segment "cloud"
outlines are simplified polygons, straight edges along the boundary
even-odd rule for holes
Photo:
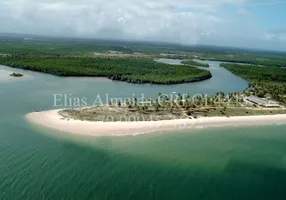
[[[3,20],[0,25],[9,31],[18,32],[33,32],[33,33],[75,36],[83,36],[90,37],[134,39],[147,40],[158,40],[195,44],[200,41],[201,36],[205,36],[210,35],[215,32],[216,26],[220,23],[221,19],[214,14],[222,5],[240,5],[244,3],[244,0],[179,0],[175,1],[167,0],[157,0],[156,2],[152,0],[111,0],[107,1],[99,0],[26,0],[8,0],[0,3],[0,7],[2,7],[0,16]],[[187,9],[195,9],[195,12],[178,11]],[[6,20],[10,21],[10,25],[4,22]],[[18,27],[16,31],[14,27]]]
[[[0,22],[1,32],[33,33],[37,34],[63,36],[68,36],[121,39],[132,40],[160,41],[173,42],[184,44],[203,44],[232,45],[236,46],[243,45],[254,46],[262,41],[270,41],[271,36],[266,34],[273,34],[256,28],[254,20],[249,20],[254,15],[247,10],[249,4],[249,0],[155,0],[111,0],[107,1],[101,0],[0,0]],[[276,40],[284,41],[285,37],[281,36],[275,36]],[[263,4],[268,3],[264,1]]]
[[[247,16],[247,17],[252,15],[253,14],[244,8],[239,8],[237,11],[238,14],[242,16]]]
[[[285,42],[286,44],[286,30],[282,29],[280,30],[274,30],[266,32],[263,37],[265,40],[272,41]]]
[[[267,0],[265,1],[259,1],[261,2],[254,4],[257,6],[271,6],[283,3],[285,3],[285,0]]]

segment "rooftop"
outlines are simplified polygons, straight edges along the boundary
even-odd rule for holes
[[[259,105],[265,106],[268,107],[274,106],[278,106],[280,105],[276,102],[271,101],[264,99],[254,96],[249,96],[251,97],[246,97],[246,100],[250,101]]]
[[[253,102],[260,104],[269,104],[269,101],[265,100],[255,96],[249,96],[251,97],[247,97],[246,99]]]

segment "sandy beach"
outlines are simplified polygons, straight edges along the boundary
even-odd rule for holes
[[[180,119],[174,120],[129,122],[99,122],[83,121],[71,119],[64,119],[58,112],[61,110],[51,110],[47,111],[28,113],[25,117],[28,122],[52,129],[79,135],[100,136],[114,136],[137,135],[160,131],[165,131],[195,129],[209,128],[226,127],[250,126],[263,125],[286,124],[286,114],[280,115],[247,116],[239,117],[205,117],[194,119]]]

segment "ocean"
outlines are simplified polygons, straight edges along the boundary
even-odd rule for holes
[[[31,112],[54,109],[54,94],[67,94],[74,97],[87,98],[89,105],[99,94],[103,99],[107,92],[110,96],[121,97],[144,94],[149,97],[154,97],[160,92],[169,93],[173,92],[184,93],[202,93],[211,94],[217,92],[218,88],[223,92],[241,91],[247,86],[247,82],[218,67],[216,62],[210,66],[218,74],[209,80],[197,83],[183,84],[173,86],[139,85],[94,78],[62,78],[44,74],[5,67],[1,65],[0,70],[6,70],[25,73],[29,78],[21,80],[4,82],[0,82],[0,200],[74,200],[133,199],[140,200],[153,199],[166,200],[170,199],[221,200],[247,199],[256,200],[268,199],[273,200],[286,199],[286,127],[282,125],[190,130],[178,130],[166,133],[161,132],[135,136],[113,137],[81,137],[44,128],[28,123],[25,119],[25,114]]]

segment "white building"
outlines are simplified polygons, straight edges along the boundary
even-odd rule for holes
[[[277,108],[281,106],[276,102],[269,101],[255,96],[249,96],[251,97],[246,97],[245,100],[259,106],[270,108]]]

